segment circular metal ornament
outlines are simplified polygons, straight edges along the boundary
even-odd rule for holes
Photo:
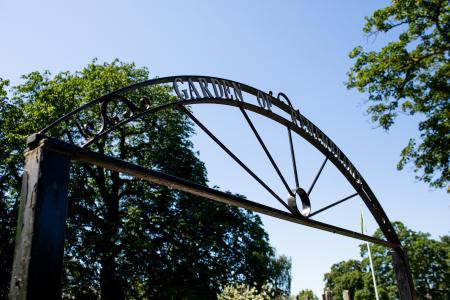
[[[288,206],[290,207],[300,214],[305,217],[309,217],[311,210],[311,206],[309,197],[305,190],[299,187],[292,189],[292,191],[293,195],[289,195],[288,198]],[[297,205],[296,196],[298,195],[302,204],[302,210],[300,211]]]

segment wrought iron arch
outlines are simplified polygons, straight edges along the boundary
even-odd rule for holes
[[[284,93],[279,93],[275,98],[272,92],[267,93],[245,84],[221,78],[205,76],[184,75],[152,79],[125,87],[91,101],[61,117],[37,133],[28,138],[30,153],[40,148],[63,156],[69,160],[79,160],[129,174],[146,180],[205,197],[210,199],[235,205],[300,224],[391,247],[401,299],[414,299],[414,289],[406,255],[391,223],[375,195],[357,169],[333,141],[314,124],[293,107],[289,99]],[[144,168],[88,150],[89,146],[118,128],[145,116],[167,109],[177,109],[187,116],[248,173],[283,205],[287,211],[281,210],[252,201],[237,197],[166,174]],[[186,106],[206,103],[235,107],[239,109],[287,190],[289,195],[287,201],[282,199],[215,136]],[[375,219],[387,240],[383,240],[313,220],[312,216],[346,201],[359,195]],[[246,111],[256,113],[286,127],[295,181],[295,186],[290,186],[287,182]],[[355,193],[316,211],[312,211],[309,196],[327,161],[332,163],[354,188]],[[323,154],[325,158],[317,173],[313,182],[307,191],[300,187],[292,138],[292,132],[304,139]],[[167,86],[167,90],[172,96],[168,102],[155,106],[151,105],[152,101],[143,93],[137,92],[153,86]],[[82,138],[75,142],[63,139],[64,127],[68,123],[74,125],[78,130]],[[13,276],[19,276],[23,270],[19,270],[20,246],[20,241],[16,247]],[[21,290],[14,287],[14,277],[11,286],[11,295],[19,295]],[[121,108],[116,111],[109,108],[112,104]],[[23,191],[23,202],[29,197]],[[297,198],[301,203],[301,209],[297,205]],[[23,222],[23,216],[18,223]]]

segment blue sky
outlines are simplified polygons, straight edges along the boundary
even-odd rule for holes
[[[416,136],[417,118],[401,117],[389,133],[374,128],[365,114],[365,96],[345,88],[343,83],[351,63],[347,54],[354,46],[359,45],[375,49],[386,43],[389,37],[368,38],[362,32],[365,17],[388,2],[382,1],[146,1],[18,1],[0,1],[0,26],[2,33],[0,52],[0,77],[10,79],[14,85],[20,82],[20,75],[31,71],[48,69],[54,72],[80,69],[96,57],[102,62],[116,58],[150,68],[152,76],[166,76],[180,74],[199,74],[227,78],[245,83],[265,91],[284,92],[301,112],[332,138],[359,170],[374,191],[391,220],[400,220],[413,229],[432,233],[433,238],[450,233],[449,198],[444,191],[437,191],[416,180],[410,166],[400,172],[395,169],[399,154],[409,137]],[[292,293],[309,287],[319,294],[323,288],[323,276],[334,262],[359,257],[358,241],[267,217],[262,218],[276,252],[292,257],[293,269]],[[227,108],[206,105],[194,109],[194,113],[234,151],[277,190],[284,190],[239,113]],[[269,204],[270,197],[229,159],[200,131],[193,139],[196,148],[207,165],[211,184]],[[311,197],[313,210],[351,194],[352,190],[335,168],[328,164]],[[250,114],[262,136],[288,178],[292,181],[286,132],[263,119]],[[318,219],[354,230],[359,229],[359,201],[356,197],[337,208],[318,215]],[[300,139],[295,138],[301,184],[308,187],[322,160],[320,155]],[[372,233],[377,228],[366,210],[368,232]]]

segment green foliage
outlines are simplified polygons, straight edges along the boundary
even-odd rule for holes
[[[416,291],[418,299],[426,299],[430,296],[434,299],[447,299],[450,294],[450,236],[444,236],[439,241],[431,239],[429,233],[415,232],[406,228],[401,222],[395,222],[394,227],[408,255]],[[361,251],[362,261],[352,260],[341,262],[332,266],[331,271],[324,276],[325,283],[333,292],[333,299],[342,299],[342,290],[348,289],[353,299],[371,299],[375,298],[366,244],[361,244]],[[388,249],[379,245],[371,245],[371,250],[380,299],[398,299],[398,294],[394,271],[392,265],[392,259]],[[378,238],[384,237],[380,229],[373,235]]]
[[[319,298],[314,294],[312,290],[308,289],[304,289],[303,291],[302,289],[296,297],[296,300],[319,300]]]
[[[94,166],[72,163],[65,251],[64,297],[78,299],[94,298],[115,299],[214,299],[221,287],[231,283],[245,283],[259,289],[267,281],[281,293],[290,286],[290,262],[284,257],[276,258],[260,219],[253,213],[152,184]],[[24,142],[26,137],[44,127],[60,116],[93,99],[122,87],[149,79],[149,70],[115,60],[111,63],[98,64],[94,61],[81,71],[60,73],[52,77],[49,72],[33,72],[23,77],[24,83],[14,87],[6,94],[7,81],[0,81],[0,130],[0,184],[1,200],[0,211],[1,297],[5,299],[9,282],[20,178],[23,167]],[[93,150],[202,184],[207,184],[206,168],[193,151],[189,138],[194,131],[185,115],[168,110],[131,122],[91,145]],[[167,87],[159,86],[142,89],[126,96],[139,105],[155,106],[173,100]],[[82,138],[75,122],[70,122],[54,130],[65,139],[76,142]],[[108,109],[115,113],[124,113],[123,107],[114,102]],[[79,118],[79,122],[95,121],[94,114],[87,113]]]
[[[330,272],[324,275],[324,279],[326,287],[330,289],[333,295],[333,299],[342,299],[342,294],[343,290],[349,290],[351,298],[354,300],[355,292],[364,288],[364,275],[362,269],[361,262],[356,260],[349,260],[334,264],[331,268]]]
[[[3,162],[7,149],[4,147],[0,147],[0,156],[1,160],[0,169],[0,247],[0,299],[7,299],[8,294],[10,275],[9,271],[11,267],[11,263],[13,256],[14,237],[16,216],[15,215],[14,207],[16,207],[15,202],[8,197],[6,195],[11,178],[5,176],[11,163],[8,161]],[[9,82],[0,78],[0,103],[5,104],[7,97],[7,89]],[[5,109],[5,105],[0,105],[0,128],[4,127],[5,122],[4,118],[1,117]],[[0,141],[5,141],[5,134],[0,129]]]
[[[407,252],[418,298],[423,300],[427,294],[431,295],[433,299],[446,299],[450,292],[450,266],[449,262],[450,256],[450,249],[446,243],[450,237],[446,236],[442,237],[440,241],[431,239],[430,234],[421,232],[415,232],[407,228],[401,222],[395,222],[394,227],[404,247]],[[378,270],[377,276],[378,286],[390,287],[387,291],[389,300],[397,296],[397,292],[395,278],[392,266],[392,260],[387,248],[374,244],[371,248],[374,266],[375,270]],[[367,248],[361,245],[361,254],[364,258],[362,263],[368,271],[369,263],[367,256]],[[383,235],[381,231],[377,230],[374,235],[380,239]]]
[[[397,166],[399,170],[409,163],[413,163],[415,171],[420,173],[417,178],[429,183],[433,187],[445,187],[450,180],[449,165],[450,138],[450,7],[448,0],[397,0],[387,7],[374,12],[372,16],[366,18],[364,32],[370,35],[389,32],[400,32],[398,39],[389,43],[378,51],[364,51],[361,46],[354,48],[349,54],[351,58],[356,60],[348,73],[347,86],[368,94],[368,113],[374,122],[387,130],[393,125],[398,114],[419,115],[421,120],[419,124],[420,140],[411,139],[401,153],[401,159]]]
[[[251,287],[245,284],[226,285],[224,289],[218,296],[217,299],[220,300],[285,300],[289,299],[289,295],[276,295],[276,292],[270,284],[264,284],[259,290],[254,287]]]
[[[245,284],[236,284],[234,285],[227,285],[224,289],[222,293],[218,295],[217,299],[220,300],[271,300],[267,286],[263,286],[260,292],[254,287],[252,288]]]
[[[272,259],[270,263],[270,274],[268,283],[272,288],[274,297],[288,297],[290,294],[291,286],[291,259],[281,254],[277,259]]]

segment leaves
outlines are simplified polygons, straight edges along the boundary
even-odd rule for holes
[[[159,186],[94,166],[72,163],[70,176],[68,217],[66,227],[65,261],[63,292],[65,298],[142,299],[186,299],[215,298],[221,287],[233,283],[245,283],[259,289],[267,281],[279,291],[290,290],[290,261],[284,257],[277,259],[259,217],[251,212]],[[7,81],[0,81],[0,127],[1,185],[0,228],[2,236],[0,243],[1,265],[1,296],[6,297],[11,265],[14,230],[23,160],[24,141],[27,136],[43,128],[52,121],[85,103],[122,87],[149,79],[149,70],[115,60],[110,63],[98,64],[95,60],[81,71],[60,73],[53,76],[48,72],[33,72],[23,77],[24,82],[6,92]],[[207,185],[207,173],[204,165],[198,158],[189,139],[194,132],[187,117],[175,111],[167,110],[154,115],[150,115],[126,124],[90,145],[93,150],[201,184]],[[159,105],[174,100],[166,86],[146,87],[123,95],[139,107]],[[82,121],[98,124],[99,106],[74,120],[70,120],[49,132],[75,144],[83,140],[83,130],[78,123]],[[123,101],[113,101],[107,105],[109,116],[118,118],[129,112]]]
[[[348,73],[347,87],[356,89],[368,95],[368,106],[367,111],[373,122],[387,130],[395,123],[397,116],[401,113],[409,115],[419,115],[424,120],[419,122],[420,141],[411,140],[402,152],[398,168],[402,169],[407,163],[413,163],[417,178],[435,187],[441,188],[447,186],[450,180],[449,165],[450,139],[450,33],[450,6],[447,0],[397,0],[386,8],[375,11],[372,16],[367,17],[363,31],[370,35],[375,35],[395,30],[401,30],[397,41],[390,42],[379,51],[366,51],[360,46],[353,49],[348,56],[356,61]]]
[[[312,290],[308,289],[305,289],[300,291],[296,298],[296,300],[319,300],[319,298],[314,294]]]
[[[218,295],[217,299],[220,300],[268,300],[272,299],[277,300],[285,300],[289,299],[289,295],[277,295],[272,287],[268,284],[263,285],[259,291],[255,287],[251,287],[245,284],[235,284],[233,285],[229,285],[225,286],[224,290]]]
[[[400,222],[394,222],[394,227],[408,255],[411,270],[418,299],[427,299],[428,295],[435,299],[446,299],[450,292],[450,257],[449,236],[445,236],[438,240],[431,239],[429,234],[410,230]],[[353,299],[374,299],[375,297],[366,243],[360,245],[362,261],[350,260],[341,262],[332,266],[330,272],[324,275],[325,285],[333,291],[333,298],[342,299],[342,290],[348,289]],[[392,259],[388,249],[379,245],[371,245],[371,251],[380,299],[398,299],[397,285],[392,264]],[[380,239],[383,235],[381,230],[376,230],[374,236]]]
[[[342,290],[349,290],[351,298],[353,298],[356,291],[364,288],[364,280],[362,271],[362,267],[360,262],[356,260],[349,260],[332,265],[330,272],[324,275],[325,286],[331,290],[334,298],[338,299],[342,299]]]

